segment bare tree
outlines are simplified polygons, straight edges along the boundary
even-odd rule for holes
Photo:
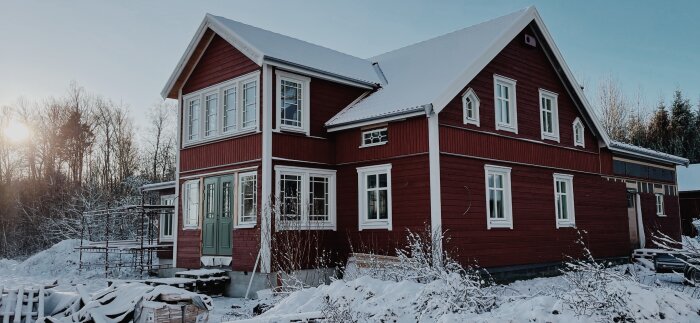
[[[600,81],[598,89],[598,103],[603,125],[609,135],[612,139],[621,141],[625,140],[627,133],[626,125],[629,117],[629,104],[627,99],[622,92],[619,82],[611,76],[607,76]]]

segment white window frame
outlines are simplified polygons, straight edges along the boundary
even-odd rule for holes
[[[572,124],[574,147],[579,146],[585,148],[585,127],[581,121],[579,117],[577,117]],[[577,126],[580,126],[581,130],[580,140],[576,141],[576,134]]]
[[[371,229],[385,229],[391,231],[392,229],[392,181],[391,174],[392,164],[383,164],[357,168],[358,178],[358,229],[359,231]],[[367,187],[366,179],[367,175],[377,175],[380,174],[387,174],[387,219],[383,219],[369,220],[367,214]]]
[[[384,145],[388,143],[388,129],[387,127],[383,127],[381,128],[377,128],[366,130],[361,132],[361,145],[358,147],[362,148],[375,146]],[[387,137],[386,141],[383,141],[375,143],[366,143],[365,140],[365,135],[370,133],[383,132],[381,131],[386,131],[387,133]]]
[[[204,119],[203,137],[206,138],[216,137],[218,133],[220,116],[223,120],[223,114],[219,114],[220,110],[222,110],[221,106],[219,103],[220,96],[219,95],[219,91],[211,91],[213,92],[203,93],[203,104],[204,102],[203,108],[204,112],[203,115]],[[211,129],[206,129],[209,122],[209,114],[208,105],[209,97],[213,97],[211,96],[215,96],[217,104],[213,109],[213,113],[214,121],[210,128]]]
[[[182,139],[183,147],[186,147],[202,143],[254,132],[259,130],[260,94],[260,81],[259,72],[257,71],[196,91],[183,96],[183,112],[184,119],[182,123]],[[255,82],[255,114],[254,125],[243,128],[243,116],[244,102],[243,85]],[[235,111],[235,126],[227,131],[224,131],[223,117],[225,112],[224,101],[224,91],[234,89],[236,94]],[[206,102],[206,98],[213,94],[217,94],[216,123],[213,128],[214,131],[207,135],[206,130],[207,115]],[[198,129],[198,134],[196,138],[190,139],[190,132],[189,121],[191,117],[189,114],[189,102],[195,100],[199,100]]]
[[[573,181],[573,175],[567,174],[563,174],[553,173],[554,193],[554,202],[555,214],[556,228],[569,227],[576,227],[575,216],[575,211]],[[558,186],[557,187],[558,182],[564,182],[566,186],[567,191],[566,195],[567,203],[567,219],[560,219],[559,214],[559,208],[557,203],[560,193],[557,192]]]
[[[512,191],[511,182],[511,168],[509,167],[490,165],[484,165],[484,175],[486,211],[487,229],[498,228],[506,228],[513,229]],[[504,219],[493,219],[490,217],[491,207],[489,198],[490,194],[488,179],[489,174],[502,175],[503,177],[504,215]]]
[[[281,130],[288,131],[305,133],[307,136],[310,135],[310,128],[309,124],[310,112],[310,86],[311,78],[279,70],[275,70],[276,78],[276,93],[275,97],[276,99],[277,123],[276,127]],[[298,108],[301,109],[301,126],[286,125],[282,123],[282,115],[281,94],[282,80],[301,84],[302,89],[301,92],[301,106]]]
[[[173,241],[174,237],[174,233],[176,229],[174,225],[175,222],[174,208],[168,214],[167,209],[161,209],[160,213],[161,211],[159,222],[159,241],[163,241],[168,242]],[[177,201],[176,197],[173,193],[169,195],[164,195],[160,196],[161,205],[174,205]],[[162,225],[165,221],[165,217],[169,215],[171,218],[170,222],[171,226],[171,235],[165,235],[163,231],[166,228]],[[166,204],[166,201],[170,201],[172,204]]]
[[[470,124],[474,125],[478,127],[480,126],[480,116],[479,112],[480,104],[480,100],[472,88],[468,88],[462,96],[463,116],[463,124]],[[467,98],[471,98],[472,103],[473,107],[473,114],[472,118],[468,117],[467,108]]]
[[[184,112],[185,120],[183,123],[183,142],[196,142],[201,140],[202,136],[201,122],[202,112],[202,103],[201,96],[191,96],[193,97],[188,97],[183,100],[184,104]],[[197,119],[198,120],[194,121],[192,112],[190,108],[192,102],[198,101],[198,110],[196,114]],[[192,131],[196,127],[197,131],[194,135]]]
[[[543,89],[539,89],[539,97],[540,115],[539,117],[541,125],[541,136],[542,140],[552,140],[560,143],[559,119],[558,110],[558,94],[554,92]],[[543,120],[542,116],[545,111],[544,107],[542,104],[543,99],[551,101],[552,127],[552,132],[545,132],[545,124]]]
[[[275,224],[276,230],[294,230],[298,229],[307,230],[337,230],[336,211],[336,171],[333,170],[284,166],[279,165],[275,167],[276,199],[276,209]],[[301,214],[301,219],[298,225],[291,222],[287,224],[281,220],[281,208],[282,194],[281,179],[282,175],[296,175],[301,177],[301,203],[302,207]],[[310,177],[324,177],[328,179],[328,220],[324,221],[314,220],[309,219],[310,214],[309,209],[310,204],[309,197],[311,188],[310,181]]]
[[[655,197],[656,215],[660,217],[666,217],[665,211],[664,194],[662,193],[655,193]]]
[[[236,190],[235,192],[236,196],[235,201],[237,210],[235,219],[234,224],[234,229],[248,228],[252,228],[257,225],[258,213],[258,208],[259,206],[258,201],[259,197],[258,190],[258,176],[257,171],[250,171],[248,172],[242,172],[237,174],[236,183]],[[254,204],[255,214],[253,220],[249,220],[245,221],[242,219],[244,206],[242,194],[243,194],[243,187],[242,183],[244,179],[251,176],[255,176]]]
[[[184,183],[182,188],[183,196],[182,202],[183,208],[182,217],[183,215],[183,230],[194,229],[198,229],[201,217],[202,201],[202,186],[199,179],[189,180]],[[196,188],[197,195],[196,199],[197,203],[197,207],[194,215],[190,214],[190,207],[188,203],[190,198],[190,185],[196,185],[197,189]]]
[[[221,99],[220,97],[222,107],[221,122],[221,134],[227,134],[236,132],[239,128],[239,122],[238,118],[239,110],[239,88],[235,85],[230,85],[232,86],[222,87],[221,94]],[[227,130],[226,120],[225,118],[227,110],[226,101],[226,93],[229,91],[233,91],[235,97],[234,106],[232,116],[234,120],[233,124]]]
[[[518,133],[517,111],[517,96],[516,92],[517,86],[517,81],[500,75],[495,74],[493,75],[494,81],[493,95],[494,99],[494,117],[496,130],[500,130],[512,132],[516,134]],[[508,87],[511,94],[511,98],[508,98],[509,106],[510,124],[501,123],[498,119],[498,104],[499,100],[504,100],[497,96],[498,90],[497,92],[498,85]]]

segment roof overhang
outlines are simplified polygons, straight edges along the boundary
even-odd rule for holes
[[[141,192],[155,191],[169,189],[174,189],[175,187],[175,181],[170,181],[166,182],[160,182],[156,183],[146,184],[140,187]]]
[[[611,141],[608,147],[613,154],[620,155],[668,164],[687,166],[689,165],[689,160],[685,158],[652,150],[645,148],[622,143],[614,141]]]

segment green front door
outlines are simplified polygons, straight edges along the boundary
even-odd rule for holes
[[[202,254],[210,256],[232,256],[232,224],[234,177],[230,175],[228,176],[214,177],[206,178],[204,182],[204,216],[202,238]]]

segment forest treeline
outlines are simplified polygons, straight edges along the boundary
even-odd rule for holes
[[[15,105],[0,107],[0,130],[10,128],[12,124],[20,124],[29,129],[30,137],[14,141],[13,134],[0,131],[0,258],[23,256],[45,248],[62,239],[78,237],[80,215],[84,210],[119,204],[133,196],[138,196],[138,188],[145,183],[170,180],[174,179],[176,146],[175,129],[176,104],[169,102],[161,102],[142,109],[128,109],[126,105],[87,91],[73,82],[68,88],[64,96],[35,100],[19,99]],[[143,129],[137,129],[134,118],[147,120]]]
[[[11,106],[0,107],[0,130],[16,122],[27,125],[31,130],[31,137],[18,143],[0,132],[0,257],[21,257],[45,248],[62,239],[79,237],[81,211],[120,204],[131,197],[138,196],[138,188],[145,183],[173,180],[175,171],[176,135],[176,102],[160,102],[150,107],[127,109],[127,105],[89,92],[73,82],[68,88],[64,96],[33,100],[21,99]],[[623,93],[620,83],[608,76],[600,82],[594,102],[603,125],[612,139],[689,158],[692,163],[700,162],[700,106],[695,105],[679,90],[675,91],[669,103],[662,101],[649,107],[641,98],[630,99]],[[133,118],[145,119],[144,128],[137,129]]]

